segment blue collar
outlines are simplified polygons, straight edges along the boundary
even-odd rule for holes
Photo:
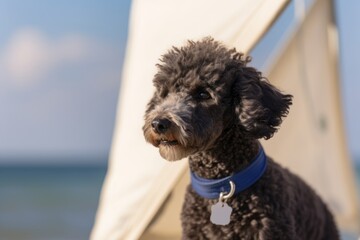
[[[208,179],[199,177],[195,173],[191,172],[191,183],[193,188],[197,194],[205,198],[212,199],[219,198],[221,192],[229,193],[230,189],[230,185],[229,181],[232,181],[235,185],[235,194],[236,194],[246,189],[252,185],[262,176],[266,169],[267,163],[267,158],[261,145],[259,143],[259,151],[255,158],[249,166],[239,172],[227,177],[219,179]]]

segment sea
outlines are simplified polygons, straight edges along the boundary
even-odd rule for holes
[[[105,164],[104,165],[52,166],[0,166],[0,240],[76,240],[89,239],[90,232],[92,228],[98,204],[99,196],[107,168]]]
[[[38,166],[0,166],[0,240],[77,240],[88,239],[93,225],[99,199],[100,192],[107,169],[106,165],[100,165]],[[360,192],[360,164],[355,167],[357,175],[358,192]],[[344,235],[343,239],[358,239],[348,235]]]

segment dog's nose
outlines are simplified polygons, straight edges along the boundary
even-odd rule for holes
[[[169,120],[165,118],[161,119],[154,119],[151,124],[151,125],[153,129],[156,133],[164,133],[170,128],[171,124],[170,120]]]

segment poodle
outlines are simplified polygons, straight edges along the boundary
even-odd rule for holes
[[[207,37],[199,41],[188,41],[186,45],[180,48],[174,47],[161,57],[153,82],[156,90],[146,109],[143,130],[146,141],[158,148],[161,156],[166,160],[175,161],[188,157],[191,176],[191,183],[187,189],[181,215],[182,229],[182,238],[187,239],[248,240],[252,239],[317,240],[328,240],[339,239],[338,231],[332,215],[325,203],[319,197],[303,180],[278,164],[266,155],[258,139],[268,139],[272,137],[287,114],[292,101],[292,96],[281,92],[273,86],[254,68],[247,65],[251,59],[211,38]]]

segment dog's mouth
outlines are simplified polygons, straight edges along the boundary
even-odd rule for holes
[[[153,133],[154,134],[149,135],[148,141],[152,144],[159,149],[160,156],[169,161],[174,161],[182,159],[194,153],[196,149],[193,148],[185,145],[186,142],[183,142],[181,136],[177,136],[173,133],[163,134],[158,135]]]
[[[168,146],[175,146],[179,144],[179,142],[175,139],[162,138],[155,140],[157,141],[157,145]]]

